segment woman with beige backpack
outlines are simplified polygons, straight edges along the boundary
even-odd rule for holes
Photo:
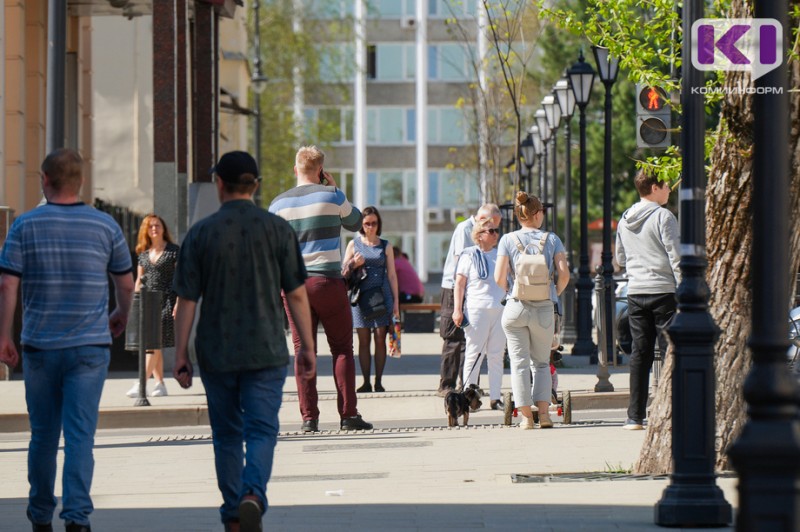
[[[504,235],[499,242],[495,278],[498,285],[509,293],[501,321],[506,336],[511,366],[511,376],[514,404],[523,416],[520,429],[534,429],[532,406],[534,402],[538,410],[540,428],[551,428],[553,424],[549,416],[552,382],[550,372],[550,353],[555,324],[554,304],[569,282],[569,273],[564,245],[558,236],[541,230],[545,214],[544,207],[538,198],[520,190],[515,199],[515,214],[522,229]],[[509,271],[514,278],[509,288]],[[531,369],[534,377],[531,383]]]

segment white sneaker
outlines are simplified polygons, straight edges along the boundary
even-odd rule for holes
[[[534,429],[534,423],[532,418],[527,418],[529,417],[522,416],[522,419],[518,426],[520,429],[525,430],[529,430]]]
[[[152,397],[168,396],[168,393],[166,387],[163,381],[159,381],[161,382],[156,383],[151,393],[148,394]]]
[[[127,397],[134,398],[138,397],[139,393],[139,380],[135,381],[133,385],[126,393]]]

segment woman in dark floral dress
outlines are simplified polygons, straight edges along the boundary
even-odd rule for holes
[[[382,221],[376,208],[371,206],[364,208],[362,226],[357,237],[348,244],[344,259],[344,264],[351,262],[354,269],[363,266],[366,270],[367,276],[360,284],[361,292],[376,287],[382,287],[383,297],[387,311],[384,315],[370,319],[366,318],[358,305],[352,307],[353,325],[357,332],[359,344],[358,351],[360,365],[364,382],[356,391],[361,393],[374,391],[370,381],[371,357],[371,335],[375,338],[375,392],[384,392],[382,377],[387,357],[386,336],[389,328],[392,324],[392,316],[399,317],[399,304],[397,282],[392,246],[386,240],[378,238],[382,229]]]
[[[143,282],[148,290],[158,290],[164,293],[161,310],[162,336],[162,347],[174,347],[174,311],[177,294],[171,289],[179,248],[173,241],[164,220],[155,214],[149,214],[144,218],[139,231],[136,249],[138,256],[137,278],[134,291],[140,291]],[[146,394],[155,397],[168,395],[163,379],[163,349],[147,350],[146,379],[153,375],[155,380],[155,387]],[[137,397],[139,390],[138,379],[127,395],[131,397]]]

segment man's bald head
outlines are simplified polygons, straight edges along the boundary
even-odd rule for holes
[[[479,208],[476,217],[477,220],[491,219],[493,223],[496,227],[500,226],[502,216],[499,208],[496,204],[492,203],[486,203]]]

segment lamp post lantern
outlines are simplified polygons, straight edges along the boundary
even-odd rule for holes
[[[681,99],[683,114],[682,135],[682,179],[680,191],[680,257],[681,282],[677,289],[677,310],[667,331],[673,344],[672,403],[672,445],[673,469],[669,484],[655,508],[655,523],[662,526],[721,526],[731,522],[732,510],[715,481],[715,400],[714,347],[719,331],[708,311],[709,288],[706,282],[707,259],[705,249],[705,111],[703,95],[694,89],[704,86],[704,74],[687,61],[683,63]],[[703,17],[703,0],[686,0],[683,7],[683,57],[691,57],[693,41],[691,28],[695,20]]]
[[[538,174],[537,185],[540,189],[536,192],[541,195],[541,183],[543,168],[542,169],[543,157],[543,149],[544,151],[543,143],[539,134],[539,127],[535,125],[529,128],[529,132],[534,146],[534,149],[538,163]],[[530,188],[532,189],[533,186],[532,181],[533,176],[531,173],[531,179]],[[527,191],[531,192],[532,190]]]
[[[591,301],[593,284],[589,276],[587,199],[586,124],[586,110],[591,94],[595,73],[591,66],[585,62],[582,49],[578,59],[567,71],[570,87],[574,95],[579,111],[580,149],[580,253],[579,276],[577,284],[578,299],[577,312],[577,338],[572,351],[573,355],[588,356],[592,359],[596,359],[596,346],[592,340],[591,329]]]
[[[601,256],[603,284],[603,299],[599,314],[600,328],[598,338],[600,345],[600,356],[595,391],[613,391],[615,387],[609,382],[608,361],[615,357],[614,342],[614,286],[611,244],[611,219],[612,197],[611,172],[612,154],[612,97],[611,90],[618,73],[618,58],[609,54],[608,48],[593,46],[593,52],[601,81],[605,89],[604,112],[604,158],[602,251]]]
[[[526,192],[530,192],[530,189],[532,177],[532,169],[536,155],[534,143],[531,132],[530,132],[520,144],[520,153],[523,160],[524,166],[527,170],[525,188]],[[519,187],[522,188],[522,182]]]
[[[542,173],[540,177],[540,185],[539,196],[543,205],[548,203],[547,163],[549,149],[548,144],[552,132],[547,122],[545,109],[541,108],[535,112],[534,116],[538,129],[539,134],[542,144]],[[544,228],[548,230],[548,222],[546,214],[544,220]]]
[[[261,0],[255,0],[253,5],[254,21],[254,46],[253,75],[251,79],[251,88],[254,94],[254,110],[255,120],[254,131],[255,157],[260,175],[262,172],[262,159],[261,155],[262,151],[261,130],[261,95],[266,88],[267,83],[267,79],[262,72],[261,46],[260,37],[260,8]],[[261,185],[256,189],[254,200],[257,206],[261,207]]]

